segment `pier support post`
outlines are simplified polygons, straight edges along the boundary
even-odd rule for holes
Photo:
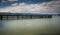
[[[30,19],[32,19],[32,15],[30,15]]]
[[[17,16],[17,19],[19,19],[19,16]]]
[[[2,15],[0,15],[0,20],[2,20]]]

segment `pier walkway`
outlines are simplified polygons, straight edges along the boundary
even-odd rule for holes
[[[0,13],[0,20],[8,20],[13,19],[11,20],[18,19],[31,19],[42,18],[52,18],[52,14],[21,14],[23,13],[18,14],[14,13],[16,14],[12,13]]]

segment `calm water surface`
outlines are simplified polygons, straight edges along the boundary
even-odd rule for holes
[[[49,18],[37,19],[25,19],[21,20],[23,19],[19,20],[3,20],[1,21],[0,19],[0,23],[3,23],[1,24],[0,25],[0,35],[58,35],[60,31],[60,16],[53,16],[53,18]]]

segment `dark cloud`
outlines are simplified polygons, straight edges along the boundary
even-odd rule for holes
[[[18,4],[22,3],[31,4],[35,4],[44,2],[48,2],[52,0],[14,0],[16,1],[12,0],[0,0],[0,8],[10,6],[15,3],[19,3]]]
[[[17,0],[20,2],[31,3],[38,3],[45,2],[52,1],[50,0]]]
[[[28,3],[36,3],[47,2],[52,0],[14,0],[16,1],[13,0],[0,0],[0,3],[5,3],[1,1],[5,1],[10,2],[8,1],[13,2],[11,1],[15,2],[15,1],[18,3],[23,3],[21,2]]]
[[[21,13],[22,12],[26,13],[26,12],[29,12],[29,13],[40,13],[41,14],[41,13],[60,13],[60,0],[52,0],[52,1],[51,0],[47,2],[47,0],[42,1],[42,0],[25,0],[24,2],[23,0],[18,0],[18,1],[16,1],[16,3],[14,2],[14,4],[11,3],[13,5],[9,6],[9,7],[3,8],[2,9],[0,8],[0,11],[3,11],[3,12],[18,12],[19,13],[20,12]],[[28,1],[32,4],[29,4]],[[39,2],[41,2],[40,4]],[[33,4],[34,2],[35,4]],[[36,1],[39,1],[39,2]],[[33,1],[35,1],[33,2]],[[36,2],[36,3],[35,2]],[[9,4],[9,3],[8,3]],[[19,3],[19,4],[18,4]],[[38,3],[39,3],[39,4]]]

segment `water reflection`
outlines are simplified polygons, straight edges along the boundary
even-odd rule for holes
[[[41,19],[29,19],[17,20],[4,20],[0,21],[0,35],[58,35],[60,31],[60,24],[59,26],[60,22],[60,16],[53,16],[53,18],[47,19],[49,18]]]

